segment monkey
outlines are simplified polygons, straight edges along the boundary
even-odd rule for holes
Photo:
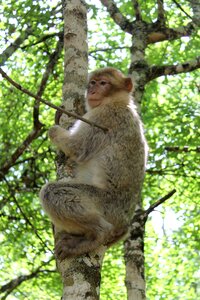
[[[138,114],[131,95],[133,88],[132,78],[126,76],[120,71],[114,68],[108,67],[90,73],[86,95],[86,105],[87,111],[84,118],[107,128],[106,131],[79,120],[68,130],[59,126],[55,125],[49,129],[49,136],[52,143],[68,157],[76,163],[74,178],[64,179],[54,182],[47,183],[40,191],[40,197],[43,208],[58,230],[55,247],[55,256],[60,260],[89,253],[102,245],[110,246],[127,236],[131,220],[134,214],[135,207],[140,197],[145,171],[148,147],[144,135],[142,123]]]

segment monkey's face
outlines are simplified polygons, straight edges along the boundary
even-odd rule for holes
[[[100,105],[112,102],[115,102],[117,98],[119,93],[123,92],[124,94],[122,98],[129,99],[129,94],[132,90],[133,86],[131,78],[124,76],[121,72],[116,69],[108,67],[95,71],[90,74],[88,87],[87,90],[87,98],[88,104],[90,108],[94,108]],[[121,97],[119,100],[121,101]]]
[[[92,109],[102,104],[103,101],[105,97],[106,97],[110,94],[111,88],[112,88],[111,83],[107,77],[103,76],[98,76],[100,77],[94,77],[90,79],[88,86],[87,93],[87,97],[88,103]]]

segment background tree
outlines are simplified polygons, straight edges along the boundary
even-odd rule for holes
[[[87,1],[89,9],[89,69],[111,65],[133,75],[136,88],[135,95],[136,101],[140,104],[142,99],[141,111],[150,148],[149,163],[143,193],[143,208],[147,208],[176,187],[177,193],[154,212],[148,220],[145,231],[145,250],[147,295],[147,299],[197,299],[199,295],[198,255],[199,247],[199,222],[197,170],[199,149],[197,132],[198,96],[199,88],[198,75],[199,61],[196,51],[199,47],[198,32],[200,17],[200,10],[198,1],[163,1],[157,1],[101,1],[103,5],[94,1]],[[5,80],[1,80],[1,113],[0,117],[1,131],[1,194],[0,198],[1,236],[1,285],[2,299],[60,299],[59,275],[55,272],[55,264],[52,258],[53,242],[50,223],[42,211],[38,199],[38,191],[45,181],[55,179],[54,150],[47,139],[46,131],[54,122],[54,111],[46,105],[38,105],[38,101],[16,89]],[[60,101],[63,78],[62,64],[63,60],[63,32],[62,9],[60,2],[35,2],[22,0],[22,1],[2,1],[1,34],[1,46],[3,50],[0,61],[4,71],[14,80],[33,93],[59,105]],[[122,259],[122,246],[115,247],[106,254],[102,275],[101,299],[125,299],[125,290],[123,286],[124,270]],[[142,240],[143,228],[135,222],[133,228],[139,235],[133,234],[126,246],[127,286],[130,296],[133,290],[141,298],[144,293],[143,276],[143,244]],[[138,214],[139,222],[144,220],[145,214]],[[129,276],[130,273],[135,274],[134,282]]]

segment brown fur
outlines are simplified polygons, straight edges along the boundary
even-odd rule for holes
[[[94,71],[89,78],[88,97],[88,111],[84,117],[98,124],[108,128],[108,133],[96,127],[93,127],[81,121],[77,121],[72,129],[68,131],[56,125],[49,130],[50,140],[68,156],[76,162],[75,179],[61,181],[49,183],[42,188],[40,196],[43,207],[53,222],[62,234],[56,243],[56,255],[61,259],[86,253],[95,249],[102,244],[111,245],[126,235],[130,221],[134,213],[135,205],[139,199],[144,176],[147,153],[147,147],[143,132],[142,125],[131,98],[132,83],[131,79],[126,77],[119,71],[113,68],[107,68]],[[89,101],[93,98],[96,102]],[[89,103],[94,103],[92,108]]]

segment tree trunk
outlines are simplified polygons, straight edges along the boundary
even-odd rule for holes
[[[84,97],[87,79],[88,56],[87,37],[87,11],[85,2],[81,0],[63,0],[64,30],[64,48],[65,52],[64,67],[63,101],[63,106],[69,111],[73,111],[79,114],[83,114],[84,110]],[[101,275],[101,267],[106,248],[102,246],[94,252],[80,257],[68,259],[61,261],[57,260],[57,266],[62,278],[63,286],[63,291],[62,300],[79,300],[83,299],[94,300],[99,299]],[[73,167],[68,164],[66,157],[60,153],[58,156],[57,167],[58,178],[60,179],[67,176],[72,176],[70,171]],[[60,117],[60,125],[66,128],[69,128],[74,120],[63,115]]]

